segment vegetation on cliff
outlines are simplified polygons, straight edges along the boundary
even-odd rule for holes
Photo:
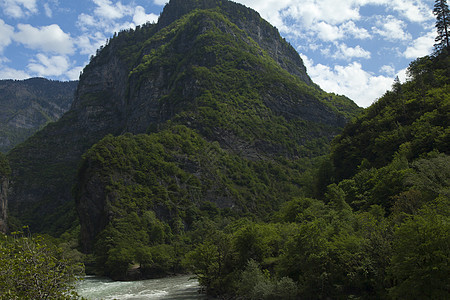
[[[1,153],[0,154],[0,177],[9,176],[11,173],[11,169],[9,165],[9,163],[5,155]]]

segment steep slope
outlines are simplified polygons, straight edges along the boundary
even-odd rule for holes
[[[332,159],[336,172],[336,179],[340,180],[354,175],[362,161],[366,161],[365,167],[381,168],[391,162],[396,152],[402,151],[408,159],[413,160],[433,150],[450,154],[450,133],[449,129],[450,103],[450,59],[448,54],[444,53],[436,57],[423,57],[411,63],[408,69],[410,80],[404,84],[396,83],[390,91],[368,108],[356,119],[349,123],[333,143]]]
[[[12,151],[9,156],[14,173],[14,182],[10,208],[12,212],[37,230],[62,230],[68,223],[63,211],[69,211],[73,201],[70,189],[75,182],[75,173],[82,154],[107,134],[118,135],[127,132],[136,134],[157,132],[178,124],[183,124],[195,130],[210,142],[216,140],[223,149],[247,159],[262,159],[311,157],[325,153],[330,140],[350,118],[359,112],[359,108],[347,98],[325,93],[311,82],[298,55],[267,22],[263,21],[257,13],[231,1],[170,1],[157,24],[148,24],[136,29],[122,32],[110,40],[85,69],[81,77],[72,108],[57,123],[51,124]],[[261,37],[255,41],[252,36]]]
[[[8,198],[9,176],[10,176],[11,170],[5,156],[0,152],[0,233],[7,233],[7,218]]]
[[[49,122],[55,121],[61,117],[69,109],[74,99],[74,95],[78,81],[66,82],[51,81],[43,78],[33,78],[21,81],[11,80],[0,80],[0,151],[5,153],[43,127]]]
[[[414,213],[425,203],[427,203],[441,195],[445,200],[450,198],[450,170],[449,166],[450,142],[450,59],[447,52],[437,56],[420,58],[410,64],[408,71],[410,80],[403,84],[395,83],[391,90],[346,126],[342,133],[333,140],[330,163],[323,165],[320,178],[322,190],[329,184],[335,182],[345,193],[347,202],[355,209],[367,210],[373,205],[381,205],[389,212],[403,210],[407,213]]]

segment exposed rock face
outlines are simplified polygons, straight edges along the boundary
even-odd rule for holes
[[[277,29],[261,18],[257,12],[240,4],[229,1],[213,0],[202,0],[198,1],[194,0],[171,0],[165,7],[158,22],[158,27],[163,28],[195,9],[213,9],[220,7],[223,14],[227,16],[236,26],[244,31],[254,41],[263,49],[284,69],[290,73],[299,77],[306,83],[310,85],[312,82],[306,72],[306,69],[297,51],[286,42],[280,35]]]
[[[36,132],[49,122],[56,121],[69,109],[74,97],[75,90],[77,85],[77,81],[65,82],[52,81],[42,78],[34,78],[21,81],[15,80],[0,80],[0,152],[6,152]]]
[[[71,187],[75,184],[76,171],[83,153],[107,134],[119,135],[126,132],[137,133],[149,133],[157,131],[171,123],[185,124],[201,133],[210,141],[218,141],[223,148],[253,159],[278,156],[295,157],[301,155],[298,147],[311,139],[330,138],[347,122],[345,116],[330,103],[323,101],[328,95],[311,83],[301,59],[294,49],[280,37],[277,31],[254,11],[232,2],[211,0],[193,1],[172,0],[163,11],[158,24],[148,24],[137,29],[123,32],[109,42],[83,71],[72,107],[58,122],[49,125],[8,154],[13,170],[13,182],[10,206],[11,212],[25,221],[35,230],[64,230],[68,220],[61,217],[74,203]],[[95,187],[95,179],[86,192],[93,194],[89,203],[79,203],[79,214],[102,212],[98,217],[99,222],[104,219],[103,195]],[[223,45],[224,40],[228,48],[215,52],[215,45]],[[248,87],[242,85],[239,76],[246,76]],[[346,98],[351,109],[356,110],[356,105]],[[249,99],[247,103],[233,105],[234,101],[245,101]],[[223,119],[217,119],[231,111],[236,111]],[[273,73],[281,74],[274,80],[270,77]],[[89,234],[89,224],[85,224],[85,234]],[[279,141],[278,131],[286,132]],[[223,72],[215,70],[224,66],[228,68]],[[194,8],[204,9],[193,13]],[[278,122],[276,131],[273,122]],[[261,124],[255,127],[255,120]],[[97,215],[89,219],[97,219]]]

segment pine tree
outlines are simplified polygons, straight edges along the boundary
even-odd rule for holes
[[[436,0],[433,12],[436,17],[436,21],[437,37],[435,38],[436,44],[434,45],[436,53],[440,53],[443,49],[449,48],[449,33],[450,17],[450,13],[448,5],[446,0]]]

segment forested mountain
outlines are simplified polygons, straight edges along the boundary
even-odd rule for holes
[[[0,80],[0,152],[6,153],[16,145],[20,143],[50,122],[56,121],[69,109],[73,101],[75,90],[77,86],[77,81],[65,82],[52,81],[42,78],[32,78],[23,81],[13,80]]]
[[[157,24],[148,24],[133,30],[124,31],[113,37],[83,71],[72,107],[59,121],[50,125],[11,151],[8,156],[13,170],[13,183],[10,204],[11,213],[36,230],[62,232],[67,226],[67,212],[71,211],[74,203],[71,188],[75,183],[76,171],[83,153],[107,134],[115,136],[128,132],[134,134],[159,132],[179,124],[189,127],[209,142],[217,142],[220,148],[249,161],[256,160],[293,159],[318,156],[327,152],[329,142],[360,109],[349,99],[324,92],[310,80],[299,56],[291,46],[281,38],[278,32],[254,11],[229,1],[171,1],[164,10]],[[235,205],[229,198],[223,202]]]
[[[238,295],[247,299],[448,299],[450,284],[448,279],[450,256],[450,146],[449,137],[450,71],[448,51],[444,50],[434,56],[424,57],[412,62],[409,68],[409,81],[403,84],[395,82],[392,89],[345,127],[343,131],[332,143],[331,152],[314,175],[315,188],[305,192],[305,196],[295,197],[282,205],[280,210],[272,214],[269,222],[245,219],[233,221],[223,214],[219,221],[198,226],[185,240],[194,241],[195,248],[183,257],[183,265],[193,271],[211,294]]]
[[[209,294],[229,298],[264,299],[449,299],[450,225],[449,60],[447,48],[410,63],[407,83],[394,82],[393,88],[365,111],[345,97],[326,93],[311,81],[299,56],[277,31],[254,11],[231,1],[205,0],[171,0],[156,23],[118,33],[101,48],[82,73],[72,108],[58,121],[50,124],[8,153],[11,170],[12,193],[9,202],[14,224],[29,224],[33,230],[59,235],[63,241],[80,241],[89,271],[116,279],[139,279],[188,272],[193,272]],[[9,175],[7,161],[0,163]]]

